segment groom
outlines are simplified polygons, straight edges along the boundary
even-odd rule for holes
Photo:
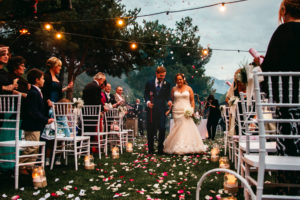
[[[145,88],[144,96],[147,106],[147,134],[149,154],[154,154],[154,137],[159,130],[158,145],[158,154],[163,154],[163,145],[165,137],[165,129],[166,117],[165,113],[168,109],[167,104],[170,108],[172,106],[172,102],[170,96],[170,84],[165,79],[166,73],[166,69],[162,66],[158,66],[156,70],[156,78],[147,82]]]

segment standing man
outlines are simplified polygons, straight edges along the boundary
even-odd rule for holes
[[[140,105],[140,99],[136,99],[136,103],[134,107],[134,111],[135,115],[138,120],[138,131],[142,137],[144,135],[143,118],[143,107],[144,106]]]
[[[117,102],[117,106],[115,107],[119,107],[120,113],[121,116],[125,116],[126,115],[128,110],[127,109],[126,104],[126,100],[123,94],[123,88],[121,86],[117,86],[115,96],[115,101]]]
[[[106,77],[104,76],[106,75],[101,72],[98,72],[93,78],[94,80],[86,85],[83,91],[83,100],[85,105],[97,105],[101,104],[101,89],[105,83]]]
[[[158,66],[156,70],[156,78],[147,82],[145,88],[144,96],[147,104],[147,134],[149,154],[154,154],[154,136],[159,130],[158,147],[158,154],[163,154],[163,145],[165,137],[165,132],[166,128],[165,125],[166,121],[166,117],[165,113],[168,109],[167,104],[170,108],[172,106],[172,102],[170,96],[170,83],[165,80],[166,73],[166,69],[162,66]]]
[[[94,80],[86,85],[83,91],[83,100],[85,105],[101,105],[101,111],[105,110],[104,109],[103,98],[104,94],[101,90],[104,88],[106,81],[105,73],[104,75],[102,72],[98,72],[93,78]],[[94,117],[86,116],[86,119],[91,119],[91,121],[88,126],[86,126],[84,127],[84,131],[92,132],[96,131],[97,125],[95,122],[95,118]]]
[[[107,103],[109,103],[113,106],[111,107],[115,107],[117,106],[116,102],[117,103],[115,99],[115,96],[114,95],[110,93],[111,89],[111,84],[109,83],[107,83],[105,89],[104,88],[106,97],[107,100]]]

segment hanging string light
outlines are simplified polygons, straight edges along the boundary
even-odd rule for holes
[[[131,50],[135,50],[139,47],[138,46],[136,42],[131,42],[130,44],[130,48]]]
[[[120,18],[116,20],[116,24],[118,28],[119,26],[121,28],[125,26],[125,22],[124,19]]]
[[[58,32],[58,33],[55,34],[56,39],[60,39],[58,40],[62,39],[63,35],[62,34]]]
[[[28,30],[29,29],[23,28],[19,30],[19,31],[21,35],[30,34]]]
[[[53,28],[51,24],[47,23],[45,24],[44,25],[44,29],[48,31],[49,31]]]
[[[226,9],[224,1],[222,4],[221,2],[220,11],[223,12],[226,10]]]

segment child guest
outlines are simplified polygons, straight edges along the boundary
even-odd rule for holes
[[[25,116],[22,124],[22,128],[24,131],[26,141],[40,141],[40,132],[44,129],[45,125],[53,122],[55,120],[52,118],[47,118],[47,108],[44,102],[43,97],[41,90],[44,84],[44,76],[43,72],[38,69],[34,68],[28,72],[27,78],[28,82],[33,85],[27,95],[26,101]],[[27,147],[24,151],[23,155],[35,154],[39,152],[38,146],[34,146],[32,147]],[[36,158],[32,157],[29,157],[20,159],[20,163],[29,162],[35,162]],[[22,169],[20,172],[26,174],[26,169]],[[52,105],[47,105],[50,106]]]

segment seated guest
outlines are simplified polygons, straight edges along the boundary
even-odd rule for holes
[[[26,104],[25,117],[22,124],[22,128],[24,131],[25,136],[25,140],[30,141],[40,141],[40,132],[44,129],[45,125],[53,122],[54,120],[53,118],[49,118],[47,114],[46,106],[44,102],[43,97],[41,90],[44,84],[44,76],[43,72],[35,68],[29,71],[27,77],[28,81],[32,86],[27,95],[26,100]],[[39,150],[37,145],[34,147],[28,147],[24,150],[23,155],[37,154]],[[24,158],[20,159],[20,163],[29,162],[35,162],[37,158],[29,157]],[[27,174],[26,170],[24,167],[22,173]]]

